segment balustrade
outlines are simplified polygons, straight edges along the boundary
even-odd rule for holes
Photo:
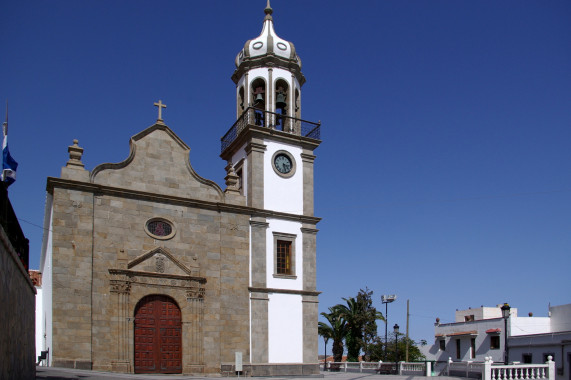
[[[240,134],[248,125],[257,126],[272,129],[299,136],[320,140],[320,128],[321,124],[299,119],[273,112],[262,110],[252,107],[248,107],[228,131],[221,139],[221,151],[223,152]]]

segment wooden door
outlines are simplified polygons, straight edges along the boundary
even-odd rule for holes
[[[144,297],[137,305],[135,313],[135,373],[182,373],[182,329],[180,309],[172,299],[165,296],[153,295]]]

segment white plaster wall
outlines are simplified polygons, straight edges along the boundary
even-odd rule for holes
[[[502,318],[502,313],[501,306],[503,305],[499,305],[495,307],[483,307],[475,308],[464,310],[457,310],[455,313],[455,322],[465,322],[465,316],[474,315],[475,320],[489,319],[498,318]],[[517,308],[510,308],[510,317],[517,317]]]
[[[532,354],[532,363],[536,364],[540,364],[544,363],[544,355],[552,355],[557,367],[559,368],[563,367],[563,362],[567,356],[562,350],[562,344],[567,351],[571,351],[571,346],[562,342],[567,342],[571,340],[571,332],[562,332],[558,333],[553,333],[522,336],[510,339],[510,361],[523,361],[523,354]],[[564,377],[566,380],[570,377]]]
[[[43,345],[44,341],[43,336],[43,312],[44,314],[43,307],[43,289],[40,287],[36,287],[35,308],[35,335],[36,355],[36,359],[40,354],[43,349]]]
[[[267,268],[267,287],[271,288],[297,290],[302,290],[303,282],[303,254],[302,250],[303,244],[301,230],[300,232],[301,224],[298,222],[294,222],[267,218],[269,225],[266,236],[267,258],[266,264]],[[295,275],[298,277],[294,279],[288,278],[278,278],[274,277],[274,237],[273,232],[292,234],[297,235],[295,242],[295,259],[294,263]]]
[[[278,79],[282,79],[288,83],[289,89],[290,90],[292,89],[294,85],[292,83],[292,74],[291,72],[281,68],[274,68],[273,71],[273,76],[272,74],[274,84]]]
[[[253,81],[258,78],[263,78],[265,81],[267,86],[269,77],[268,74],[268,69],[265,67],[261,67],[259,68],[253,69],[248,72],[248,86],[246,86],[245,90],[250,91],[250,86]]]
[[[44,233],[42,245],[42,251],[39,270],[42,274],[42,304],[41,329],[36,329],[36,342],[40,338],[42,342],[40,346],[42,350],[50,349],[49,361],[48,365],[51,365],[52,349],[52,291],[53,287],[52,266],[52,232],[53,226],[52,211],[52,196],[48,194],[46,201],[46,209],[44,219],[44,226],[48,225],[49,227]]]
[[[552,332],[556,332],[571,331],[571,304],[565,304],[567,305],[554,306],[550,307],[551,319],[551,326]]]
[[[302,149],[298,147],[281,143],[277,143],[270,141],[265,141],[267,149],[264,155],[264,209],[296,214],[303,214],[303,164],[301,158]],[[279,150],[286,150],[294,157],[296,166],[296,172],[291,178],[283,178],[276,173],[273,168],[272,155]]]
[[[302,304],[302,295],[281,294],[275,293],[269,295],[268,320],[269,346],[268,357],[269,363],[301,363],[303,360],[303,345]]]
[[[516,336],[533,334],[537,334],[548,333],[552,332],[551,327],[551,322],[549,317],[510,317],[509,321],[510,325],[510,336]]]
[[[504,337],[504,321],[501,317],[494,319],[477,320],[473,322],[468,322],[444,324],[435,327],[435,335],[448,335],[461,332],[476,331],[477,336],[464,335],[456,336],[447,336],[445,350],[439,350],[439,339],[435,339],[435,343],[429,350],[432,355],[439,361],[446,361],[450,357],[455,361],[466,361],[470,360],[479,361],[484,361],[485,356],[491,356],[493,361],[497,362],[503,361]],[[501,329],[500,338],[500,348],[491,350],[490,346],[492,334],[485,333],[488,329]],[[471,338],[476,338],[476,358],[471,358],[470,351],[471,344],[470,342]],[[456,356],[456,339],[460,339],[461,348],[460,352],[462,356],[458,360]]]

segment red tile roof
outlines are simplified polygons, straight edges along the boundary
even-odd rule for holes
[[[471,330],[471,331],[453,332],[446,335],[451,336],[469,335],[477,335],[477,331],[475,330]]]
[[[42,273],[41,273],[37,270],[29,270],[29,275],[31,279],[34,286],[41,286],[42,284]]]

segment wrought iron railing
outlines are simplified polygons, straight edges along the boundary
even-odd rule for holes
[[[228,131],[221,139],[221,151],[224,151],[237,138],[247,125],[254,125],[281,131],[300,136],[320,140],[320,130],[321,122],[317,123],[295,118],[277,113],[262,110],[252,107],[248,107]]]
[[[29,240],[24,235],[8,197],[8,193],[3,183],[0,183],[0,224],[10,241],[12,246],[18,255],[26,270],[29,268]]]

